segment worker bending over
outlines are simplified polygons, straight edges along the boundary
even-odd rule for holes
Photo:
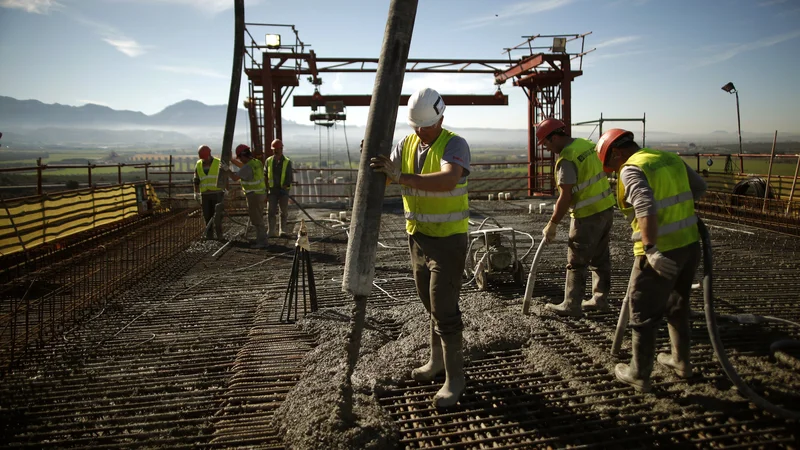
[[[555,239],[558,223],[569,211],[571,216],[568,242],[565,290],[563,302],[557,305],[547,303],[546,308],[560,315],[581,316],[581,309],[595,309],[604,311],[608,309],[607,298],[610,287],[610,273],[611,269],[609,247],[610,232],[613,222],[614,195],[595,149],[595,144],[588,140],[570,137],[562,120],[549,118],[537,125],[536,134],[538,141],[543,143],[547,150],[558,155],[556,166],[557,183],[560,191],[552,216],[543,231],[543,239],[548,244]],[[586,286],[587,268],[592,271],[592,299],[582,302]]]
[[[470,149],[465,139],[442,127],[445,104],[438,92],[427,87],[411,95],[408,104],[408,122],[414,130],[394,147],[390,157],[383,155],[371,159],[371,167],[385,174],[389,180],[401,185],[413,274],[418,294],[430,316],[430,358],[426,364],[412,371],[412,379],[429,382],[444,369],[446,376],[445,382],[434,398],[435,407],[447,407],[456,404],[465,387],[463,367],[462,334],[463,324],[458,303],[466,257],[469,212],[467,188],[467,177],[470,171]]]
[[[706,182],[676,154],[639,147],[630,131],[619,129],[611,129],[604,133],[597,144],[597,150],[605,168],[618,173],[617,194],[618,205],[631,223],[635,257],[627,292],[630,304],[630,327],[632,331],[632,358],[630,364],[616,364],[615,371],[617,379],[634,387],[637,391],[648,392],[651,388],[650,377],[654,362],[656,336],[662,317],[666,314],[671,345],[671,354],[658,354],[658,362],[670,368],[682,379],[693,375],[690,360],[690,307],[689,300],[692,282],[700,259],[699,232],[693,203],[706,192]]]
[[[239,144],[235,150],[236,158],[231,160],[231,164],[239,167],[238,175],[229,171],[230,178],[236,181],[240,181],[241,186],[246,198],[249,218],[256,231],[256,240],[250,247],[255,248],[267,248],[267,234],[264,221],[264,210],[266,199],[266,186],[263,166],[260,160],[253,157],[249,147],[244,144]],[[223,170],[229,170],[228,166],[223,164]]]

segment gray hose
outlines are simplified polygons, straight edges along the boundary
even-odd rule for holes
[[[713,264],[710,237],[706,227],[702,221],[698,220],[698,227],[701,237],[703,252],[703,278],[702,283],[704,296],[705,314],[710,340],[715,353],[725,373],[742,395],[746,397],[757,406],[775,415],[785,419],[800,420],[800,413],[783,408],[771,403],[752,390],[738,374],[729,361],[719,335],[716,321],[717,317],[714,311],[713,296]]]

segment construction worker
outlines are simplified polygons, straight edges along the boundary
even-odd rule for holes
[[[447,407],[456,404],[465,387],[463,367],[462,334],[463,325],[458,303],[466,257],[469,211],[466,179],[470,171],[470,149],[465,139],[442,127],[445,104],[441,96],[434,89],[426,88],[413,94],[408,101],[408,122],[414,130],[394,147],[389,157],[383,155],[371,159],[371,167],[387,175],[387,180],[401,185],[412,268],[417,291],[430,317],[430,358],[426,364],[412,371],[412,379],[429,382],[444,369],[446,377],[443,387],[435,394],[434,403],[436,407]]]
[[[606,170],[618,172],[617,203],[632,225],[635,257],[627,292],[630,305],[630,327],[632,331],[632,358],[630,364],[616,364],[615,371],[617,379],[634,387],[637,391],[647,392],[651,389],[650,376],[653,368],[656,336],[662,317],[666,314],[671,345],[671,353],[658,354],[658,362],[670,368],[682,379],[693,375],[690,360],[690,310],[689,299],[692,282],[700,259],[699,232],[693,203],[706,192],[706,182],[675,154],[639,147],[630,131],[619,129],[612,129],[604,133],[597,144],[597,150]]]
[[[546,243],[554,242],[558,225],[569,210],[571,216],[568,243],[565,290],[563,303],[557,304],[546,304],[546,309],[565,316],[580,316],[582,307],[586,310],[608,310],[607,297],[610,287],[610,262],[609,241],[613,218],[614,195],[595,149],[595,144],[589,140],[570,137],[566,131],[566,125],[560,120],[548,118],[537,125],[536,136],[538,141],[544,143],[547,150],[558,155],[556,166],[557,183],[560,192],[551,217],[543,232],[543,238]],[[592,271],[592,299],[582,302],[586,284],[587,268]]]
[[[215,231],[217,239],[223,239],[222,223],[223,215],[223,203],[224,191],[216,186],[216,180],[219,172],[220,160],[211,156],[211,149],[206,145],[201,145],[198,150],[199,159],[196,164],[193,182],[194,186],[194,198],[201,201],[201,205],[205,226],[206,224],[206,239],[213,239]],[[213,218],[214,224],[213,230],[209,224]]]
[[[240,182],[246,198],[249,218],[256,231],[256,241],[252,244],[251,248],[267,248],[267,234],[264,222],[264,209],[266,201],[266,186],[263,166],[260,160],[253,157],[250,148],[244,144],[239,144],[235,150],[236,158],[230,162],[239,168],[238,173],[228,172],[231,179]],[[223,163],[219,166],[226,171],[230,168]]]
[[[293,181],[292,161],[287,157],[283,155],[283,149],[284,145],[280,139],[276,139],[270,144],[274,154],[266,159],[266,174],[268,190],[268,229],[270,237],[284,236],[288,235],[288,212],[289,190]],[[280,232],[276,225],[276,217],[278,213],[278,206],[280,206]]]

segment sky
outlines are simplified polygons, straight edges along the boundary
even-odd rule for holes
[[[572,117],[577,122],[612,117],[647,117],[647,130],[681,133],[736,132],[736,98],[720,89],[731,80],[739,91],[742,133],[800,133],[800,0],[419,0],[409,58],[497,59],[508,58],[502,50],[525,42],[524,35],[587,34],[583,64],[584,73],[573,82]],[[92,103],[153,114],[178,101],[192,99],[208,104],[226,104],[229,95],[233,45],[233,0],[0,0],[0,95],[72,105]],[[301,39],[322,58],[379,57],[390,0],[246,0],[246,22],[295,25]],[[509,97],[509,106],[477,107],[455,106],[446,109],[446,127],[527,128],[526,96],[509,82],[501,87]],[[407,74],[402,91],[407,94],[427,85],[444,94],[492,94],[495,90],[492,75]],[[322,94],[371,94],[375,74],[323,74]],[[283,111],[283,118],[309,124],[309,108],[291,108],[291,101]],[[365,126],[368,113],[367,107],[350,107],[347,125]],[[303,78],[296,94],[310,95],[314,88]],[[251,27],[255,39],[264,39],[265,27]],[[270,28],[282,32],[283,41],[292,40],[287,28]],[[406,107],[400,107],[398,121],[406,118]],[[247,93],[245,76],[239,102]]]

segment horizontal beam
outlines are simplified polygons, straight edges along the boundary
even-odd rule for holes
[[[315,99],[311,96],[294,95],[293,100],[293,106],[297,107],[324,106],[325,102],[334,101],[342,101],[345,106],[370,106],[371,100],[371,95],[331,95],[323,96],[319,99]],[[508,106],[508,95],[442,95],[445,105],[452,106]],[[406,105],[410,96],[401,94],[400,105]]]
[[[515,65],[496,75],[495,79],[497,83],[503,83],[507,80],[521,75],[541,65],[544,61],[544,55],[540,53],[526,58]]]
[[[537,73],[534,73],[520,79],[514,80],[513,84],[516,86],[532,87],[536,86],[541,87],[557,85],[562,82],[567,81],[571,82],[575,78],[583,74],[583,71],[571,71],[566,74],[564,72],[551,70]]]
[[[585,125],[594,124],[611,121],[618,122],[643,122],[647,119],[643,118],[603,118],[599,119],[581,122],[573,123],[573,126]]]

